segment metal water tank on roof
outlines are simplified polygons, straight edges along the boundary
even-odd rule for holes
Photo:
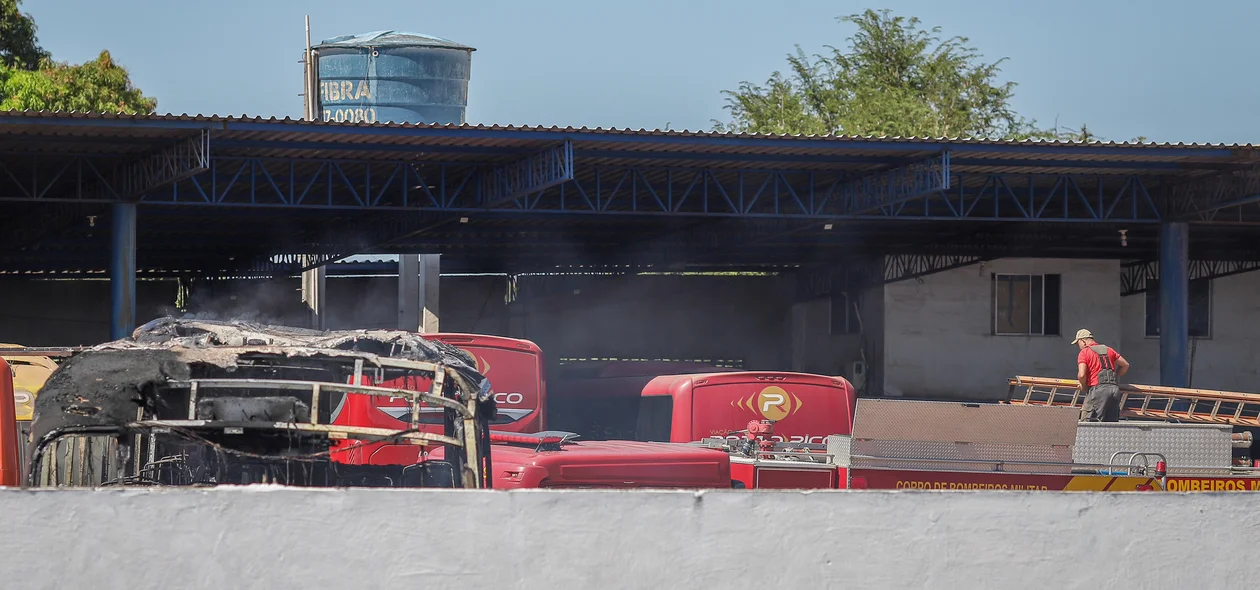
[[[463,124],[465,120],[472,48],[444,39],[428,35],[395,31],[381,31],[326,39],[315,47],[320,99],[319,116],[324,121],[367,123],[385,122],[406,123]]]

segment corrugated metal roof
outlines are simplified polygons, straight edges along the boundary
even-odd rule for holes
[[[282,117],[216,115],[164,114],[142,115],[97,113],[34,111],[0,111],[0,123],[13,124],[12,118],[77,121],[125,121],[156,124],[205,123],[222,124],[221,130],[231,130],[231,124],[271,124],[282,126],[304,127],[309,126],[334,129],[357,128],[363,129],[440,130],[459,132],[501,131],[521,134],[522,139],[529,139],[531,134],[567,133],[580,135],[593,141],[600,135],[667,138],[705,138],[719,140],[808,141],[817,145],[833,145],[838,143],[865,144],[933,144],[977,146],[1018,146],[1057,147],[1069,149],[1093,148],[1114,149],[1254,149],[1256,144],[1141,142],[1117,142],[1046,140],[1039,139],[1015,140],[951,137],[912,137],[738,133],[706,131],[617,128],[603,128],[484,124],[370,123],[343,123],[312,121]]]
[[[967,174],[1011,173],[1016,174],[1063,173],[1128,175],[1156,172],[1163,176],[1190,176],[1215,172],[1225,167],[1260,164],[1260,155],[1253,144],[1085,142],[1032,140],[1021,141],[953,138],[780,135],[691,131],[543,126],[309,122],[289,118],[205,115],[124,115],[0,111],[0,143],[15,142],[24,154],[62,154],[77,151],[123,156],[146,152],[198,129],[211,129],[214,154],[274,158],[336,158],[340,159],[438,161],[449,164],[490,164],[511,161],[565,141],[572,142],[580,170],[588,165],[726,169],[743,169],[862,172],[950,151],[952,171]]]

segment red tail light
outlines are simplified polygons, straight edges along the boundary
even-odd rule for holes
[[[560,436],[541,436],[534,434],[515,434],[496,432],[490,432],[490,438],[491,442],[534,445],[547,444],[558,444],[563,442],[564,438]]]

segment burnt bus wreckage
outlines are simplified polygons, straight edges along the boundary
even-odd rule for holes
[[[489,421],[496,413],[490,385],[466,352],[404,331],[317,331],[243,323],[163,318],[139,327],[131,338],[100,345],[73,355],[51,376],[37,398],[29,442],[27,484],[32,487],[153,486],[205,486],[268,483],[297,486],[346,487],[487,487],[489,479]],[[405,398],[411,405],[409,429],[400,430],[332,425],[332,418],[347,394]],[[424,460],[414,465],[353,465],[332,461],[334,440],[445,446],[443,461]],[[427,393],[368,385],[415,377],[432,384]]]

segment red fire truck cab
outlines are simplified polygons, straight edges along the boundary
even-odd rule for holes
[[[492,486],[496,489],[555,488],[628,488],[716,489],[733,487],[729,454],[698,446],[624,441],[581,441],[572,439],[570,433],[548,432],[529,434],[492,432]],[[443,449],[439,448],[429,455],[430,460],[441,455]]]

